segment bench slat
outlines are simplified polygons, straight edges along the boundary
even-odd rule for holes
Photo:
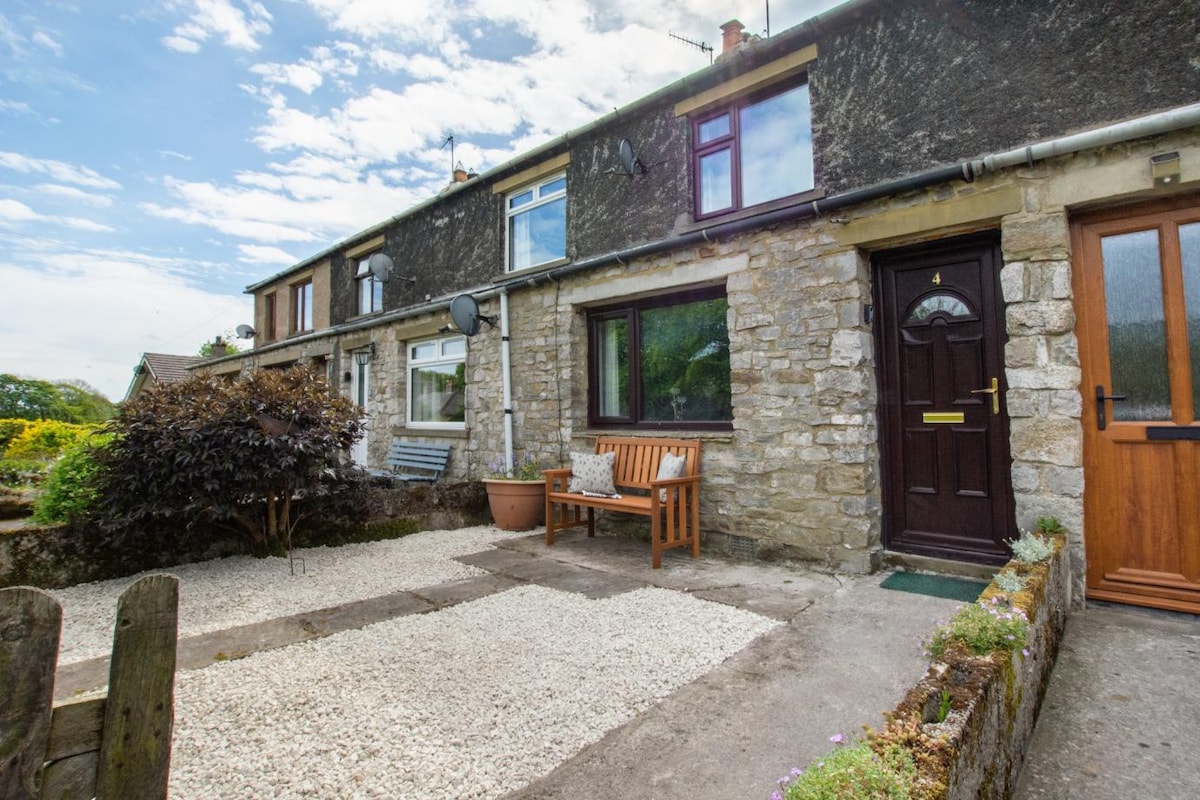
[[[394,439],[391,444],[387,460],[389,470],[370,470],[371,474],[402,481],[418,481],[433,482],[438,480],[446,469],[452,445],[426,442],[419,442]],[[409,470],[420,470],[415,473]]]

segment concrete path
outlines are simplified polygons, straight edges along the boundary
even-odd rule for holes
[[[529,582],[599,598],[646,586],[658,586],[745,609],[786,623],[696,681],[687,685],[623,726],[612,731],[533,784],[506,796],[506,800],[565,798],[640,798],[687,797],[693,800],[768,799],[779,777],[829,751],[831,734],[857,734],[864,723],[876,726],[927,668],[921,642],[938,619],[950,616],[960,603],[879,588],[884,575],[854,576],[822,574],[797,565],[745,564],[707,556],[695,560],[680,549],[666,553],[662,570],[651,570],[648,544],[624,539],[567,535],[549,549],[540,535],[498,542],[498,547],[459,559],[487,571],[486,575],[180,640],[179,669],[197,669],[219,660],[361,627],[404,614],[427,613]],[[60,669],[55,693],[62,696],[104,684],[107,659],[96,659]]]
[[[1014,800],[1190,800],[1200,796],[1200,617],[1107,605],[1094,605],[1068,619],[1066,633],[1016,791]]]

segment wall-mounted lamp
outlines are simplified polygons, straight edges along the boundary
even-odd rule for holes
[[[374,357],[376,351],[375,342],[370,342],[367,348],[361,350],[355,351],[354,356],[355,362],[361,367],[366,366]]]
[[[1180,177],[1180,155],[1178,151],[1152,155],[1150,159],[1151,173],[1155,186],[1168,186],[1179,181]]]

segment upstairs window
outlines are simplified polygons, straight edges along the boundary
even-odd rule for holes
[[[814,189],[811,129],[811,110],[807,83],[767,95],[752,95],[718,111],[699,115],[693,119],[693,165],[696,217],[701,218],[732,212]]]
[[[534,267],[566,258],[566,173],[561,173],[508,194],[505,198],[507,229],[507,271],[511,272]]]
[[[357,314],[363,315],[381,311],[383,307],[383,283],[370,274],[368,257],[359,261],[356,274],[357,298]]]
[[[313,327],[313,285],[311,279],[291,286],[292,312],[292,333],[311,331]]]
[[[730,429],[732,421],[730,358],[727,319],[728,305],[724,288],[682,293],[598,309],[589,314],[589,425],[603,427]]]
[[[465,379],[466,337],[460,335],[410,343],[408,347],[408,411],[408,425],[418,427],[463,429],[465,421]]]

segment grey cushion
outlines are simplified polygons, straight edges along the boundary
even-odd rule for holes
[[[686,456],[667,453],[662,458],[657,476],[658,480],[682,477],[686,466]],[[667,489],[660,489],[660,502],[667,502]]]
[[[602,454],[571,453],[571,476],[568,483],[568,493],[587,492],[611,495],[616,493],[614,482],[614,474],[615,453],[610,452]]]

